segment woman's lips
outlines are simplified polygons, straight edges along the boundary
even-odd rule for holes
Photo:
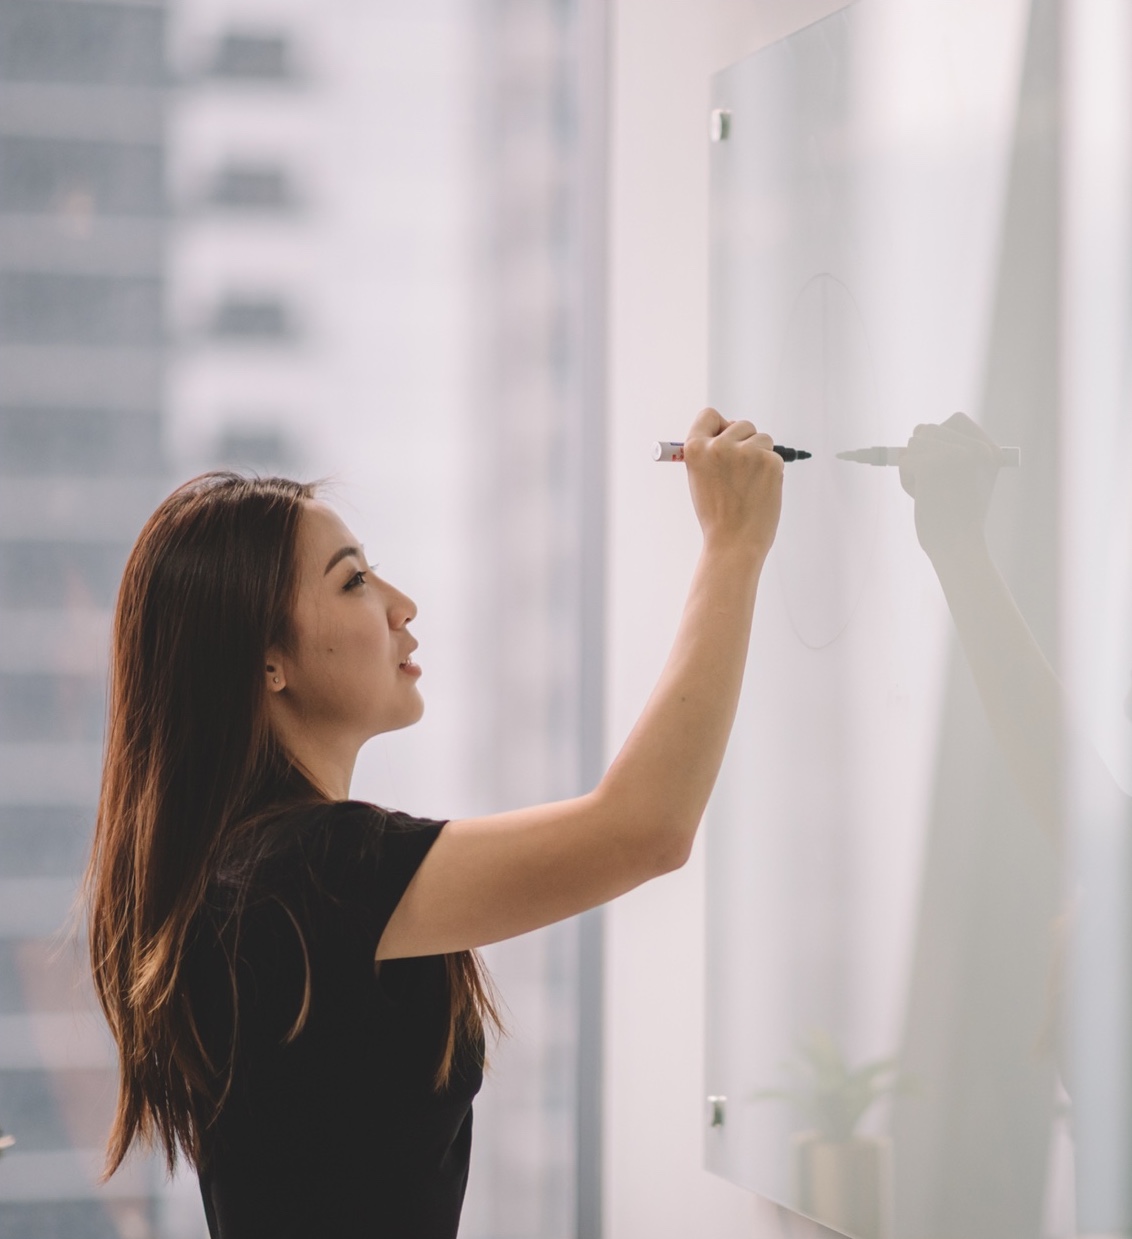
[[[421,667],[413,661],[412,656],[408,656],[399,666],[400,670],[411,677],[416,678],[421,675]]]

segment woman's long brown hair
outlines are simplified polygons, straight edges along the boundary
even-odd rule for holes
[[[325,799],[282,749],[268,723],[263,675],[267,649],[287,645],[296,585],[295,552],[298,524],[314,488],[290,480],[211,472],[182,486],[164,501],[146,524],[128,560],[120,589],[113,633],[107,739],[95,837],[85,881],[94,985],[119,1049],[119,1101],[107,1148],[106,1178],[116,1170],[136,1139],[161,1147],[172,1170],[179,1148],[195,1166],[202,1158],[202,1135],[219,1112],[226,1091],[202,1044],[185,985],[184,962],[192,928],[224,856],[275,813],[295,804]],[[500,1027],[489,979],[474,951],[446,956],[450,995],[449,1033],[435,1083],[443,1088],[461,1047],[478,1047],[485,1023]],[[226,1068],[230,1084],[235,1052],[233,1045]],[[300,1033],[305,1011],[290,1035]]]

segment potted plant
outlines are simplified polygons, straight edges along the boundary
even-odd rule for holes
[[[802,1213],[859,1239],[891,1239],[891,1147],[888,1138],[857,1135],[856,1128],[873,1103],[886,1094],[909,1091],[909,1079],[899,1074],[896,1058],[879,1059],[851,1069],[833,1038],[826,1031],[816,1030],[801,1039],[796,1057],[785,1065],[794,1080],[789,1087],[756,1091],[751,1100],[782,1100],[792,1103],[805,1117],[807,1126],[791,1136],[792,1206]]]

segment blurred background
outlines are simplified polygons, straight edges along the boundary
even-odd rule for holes
[[[601,633],[600,442],[582,443],[602,323],[584,312],[602,278],[587,202],[602,210],[601,153],[604,59],[602,12],[588,0],[367,2],[76,0],[0,0],[0,1126],[17,1140],[0,1165],[0,1236],[199,1237],[205,1230],[192,1176],[171,1182],[140,1156],[104,1189],[93,1188],[114,1096],[113,1052],[93,1006],[78,947],[60,936],[87,853],[98,783],[109,623],[120,569],[145,516],[177,482],[221,466],[320,479],[385,575],[417,600],[428,721],[366,750],[353,790],[359,797],[433,816],[466,815],[573,794],[600,751],[595,634]],[[564,1237],[576,1224],[581,928],[572,922],[488,952],[507,1004],[512,1035],[492,1053],[493,1085],[476,1109],[476,1169],[462,1234]]]

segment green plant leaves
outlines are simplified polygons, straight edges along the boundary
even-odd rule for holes
[[[827,1140],[841,1142],[852,1140],[855,1129],[869,1108],[885,1094],[913,1092],[911,1078],[898,1073],[898,1061],[894,1056],[876,1060],[851,1069],[833,1038],[827,1031],[818,1029],[810,1032],[800,1039],[796,1056],[782,1066],[795,1080],[793,1087],[758,1090],[750,1095],[750,1100],[783,1100],[795,1105],[805,1116],[809,1124]]]

